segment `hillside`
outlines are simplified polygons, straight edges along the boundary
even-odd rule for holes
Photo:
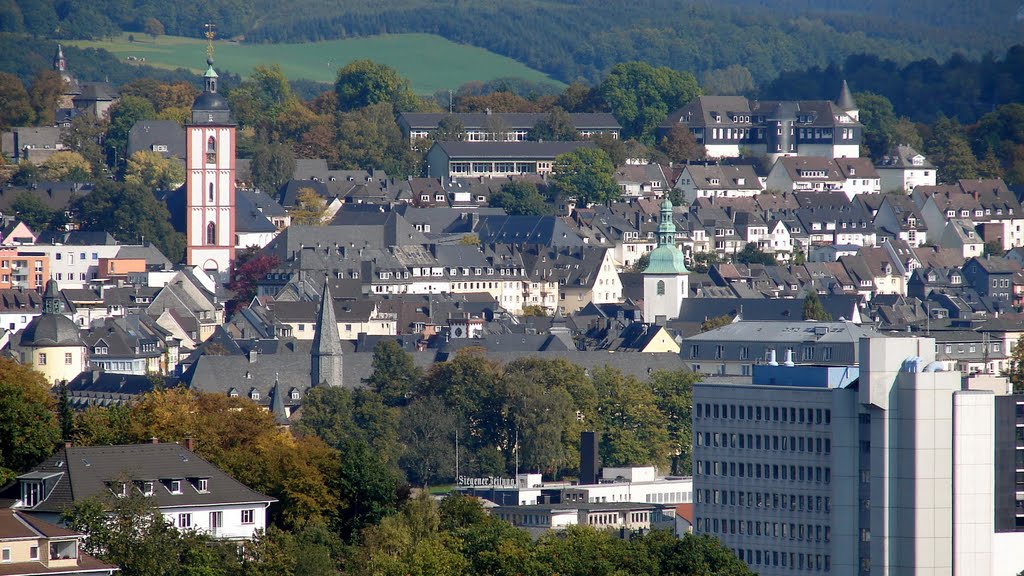
[[[552,82],[550,78],[511,59],[474,47],[459,45],[438,36],[423,34],[402,34],[295,44],[244,44],[226,41],[214,42],[218,69],[247,76],[256,65],[279,64],[287,77],[293,80],[303,79],[318,82],[334,82],[338,69],[354,59],[370,59],[393,67],[410,80],[418,93],[428,94],[445,89],[454,89],[467,82],[512,77],[541,82]],[[124,62],[144,64],[155,67],[169,69],[185,68],[201,74],[205,58],[205,42],[199,39],[168,36],[153,37],[135,34],[135,41],[129,41],[126,33],[111,40],[97,41],[71,41],[70,45],[108,50]]]
[[[142,32],[154,20],[167,34],[200,37],[205,22],[216,22],[220,36],[257,43],[314,41],[409,32],[435,34],[459,43],[481,47],[518,61],[564,82],[578,78],[595,81],[617,61],[637,60],[702,73],[742,64],[759,84],[778,76],[781,71],[825,65],[862,52],[904,63],[921,57],[944,60],[956,51],[975,58],[989,51],[1001,52],[1018,39],[1022,28],[1016,1],[992,0],[983,7],[960,0],[918,0],[910,10],[906,3],[893,0],[726,0],[716,1],[643,0],[634,2],[608,2],[604,0],[512,0],[498,3],[487,0],[392,0],[386,3],[367,0],[210,0],[204,3],[169,4],[158,0],[95,0],[89,3],[67,3],[56,0],[0,0],[0,31],[19,31],[68,38],[106,37],[122,31]]]

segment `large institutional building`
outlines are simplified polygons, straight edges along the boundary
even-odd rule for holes
[[[845,81],[837,101],[758,101],[739,96],[699,96],[682,108],[672,113],[659,130],[663,134],[676,125],[683,125],[690,129],[699,144],[704,145],[708,158],[741,157],[745,151],[755,155],[766,155],[773,159],[784,156],[812,156],[829,158],[860,157],[859,148],[863,134],[863,127],[859,122],[859,110]]]
[[[1024,529],[1024,509],[1018,504],[1018,494],[1024,494],[1024,457],[1024,434],[1024,396],[996,396],[993,391],[962,389],[960,373],[943,371],[936,359],[935,340],[928,338],[865,338],[860,341],[860,366],[778,365],[755,366],[752,385],[697,384],[694,390],[694,459],[695,531],[717,536],[760,574],[851,574],[1013,576],[1024,566],[1024,548],[1016,531]]]

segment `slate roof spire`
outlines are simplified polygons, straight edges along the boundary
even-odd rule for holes
[[[342,386],[342,351],[340,335],[335,315],[333,300],[330,294],[329,283],[329,278],[325,275],[323,292],[317,318],[311,352],[311,386],[321,385],[336,386]]]
[[[854,99],[851,91],[846,80],[844,78],[839,96],[836,102],[839,108],[845,111],[857,110],[857,105]]]
[[[288,426],[290,423],[284,401],[284,397],[280,385],[279,380],[275,376],[275,382],[271,392],[271,412],[277,425],[281,426]]]

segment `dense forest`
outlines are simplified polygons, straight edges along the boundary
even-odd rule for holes
[[[466,0],[451,4],[424,0],[398,0],[384,4],[362,0],[291,0],[287,2],[224,0],[170,5],[152,0],[101,0],[85,3],[50,0],[0,0],[0,32],[28,33],[38,37],[98,38],[122,31],[142,32],[153,19],[166,34],[200,36],[205,21],[217,22],[220,35],[256,42],[298,42],[387,33],[421,32],[438,34],[454,41],[479,46],[520,61],[564,81],[598,81],[615,63],[636,60],[693,72],[698,75],[743,65],[758,83],[769,81],[781,72],[840,61],[853,54],[865,53],[902,62],[922,58],[944,59],[956,51],[977,58],[989,50],[1001,51],[1015,41],[1020,30],[1015,3],[998,0],[982,11],[958,0],[928,0],[917,3],[912,11],[892,0],[859,2],[792,0],[731,0],[716,3],[663,0],[617,3],[594,0],[520,0],[500,3]]]

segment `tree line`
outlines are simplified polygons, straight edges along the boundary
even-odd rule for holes
[[[657,464],[680,473],[689,472],[691,373],[655,371],[645,383],[607,367],[590,373],[564,360],[521,359],[504,365],[488,359],[478,350],[466,350],[424,372],[392,340],[375,347],[372,374],[363,389],[313,388],[303,398],[303,419],[289,430],[276,426],[271,413],[247,399],[160,387],[128,404],[72,411],[64,387],[53,393],[40,374],[7,358],[0,360],[0,485],[49,457],[63,440],[87,446],[194,440],[196,453],[249,487],[278,500],[268,509],[268,529],[241,555],[203,535],[175,530],[143,496],[86,499],[64,513],[71,526],[89,534],[84,549],[121,566],[126,576],[194,574],[426,574],[477,573],[500,574],[704,574],[710,568],[721,574],[749,574],[745,566],[713,538],[688,536],[680,541],[660,532],[629,541],[583,526],[533,542],[526,533],[486,515],[474,500],[453,497],[438,505],[424,492],[412,497],[409,485],[430,486],[453,481],[455,434],[459,434],[461,474],[506,475],[514,473],[517,456],[521,470],[539,471],[552,479],[574,474],[578,466],[577,445],[580,429],[602,430],[600,452],[604,465]]]

